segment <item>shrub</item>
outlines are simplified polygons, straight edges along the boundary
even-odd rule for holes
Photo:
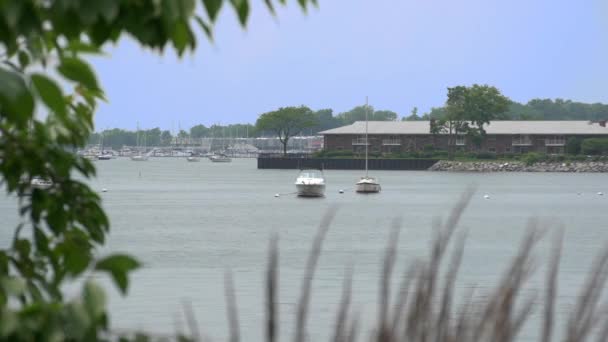
[[[354,155],[352,151],[348,151],[328,150],[323,150],[313,154],[313,157],[318,158],[330,158],[349,157],[353,157]]]
[[[581,153],[588,155],[602,155],[608,153],[608,138],[590,138],[582,140],[581,149]]]
[[[524,154],[521,158],[521,159],[527,166],[532,165],[545,159],[546,159],[546,156],[539,153],[534,152],[530,152],[526,154]]]
[[[505,159],[511,159],[515,160],[519,159],[520,156],[521,155],[510,152],[508,152],[500,155],[500,158]]]
[[[434,145],[430,144],[427,144],[423,146],[423,151],[427,152],[431,152],[436,150],[435,149]]]
[[[479,159],[496,159],[497,157],[496,153],[490,152],[480,152],[476,154],[476,158]]]
[[[567,154],[575,155],[580,154],[581,150],[582,139],[581,139],[577,137],[569,137],[567,141],[565,146],[565,150]]]

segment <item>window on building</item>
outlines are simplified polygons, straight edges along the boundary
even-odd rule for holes
[[[489,152],[494,153],[496,152],[496,148],[494,147],[489,147],[488,150]]]
[[[457,135],[456,137],[455,144],[458,146],[462,146],[466,145],[465,140],[465,136],[461,135]]]

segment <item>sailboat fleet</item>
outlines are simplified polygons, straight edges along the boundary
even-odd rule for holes
[[[325,195],[326,182],[324,174],[322,169],[302,169],[294,182],[297,195],[303,197],[321,197]],[[369,175],[369,155],[368,124],[368,110],[369,108],[367,96],[366,98],[365,109],[365,175],[360,178],[355,184],[355,193],[379,193],[381,190],[381,186],[377,178]],[[145,133],[143,139],[143,147],[138,124],[137,131],[137,154],[131,156],[131,161],[147,161],[149,157],[154,151],[154,149],[146,154],[141,153],[146,151],[145,140]],[[233,161],[230,157],[223,153],[214,153],[207,155],[210,161],[218,163],[224,163]],[[97,157],[98,160],[104,160],[111,159],[112,155],[104,152],[103,147],[103,136],[102,136],[100,153]],[[40,188],[46,188],[52,185],[42,180],[36,180],[32,182],[32,186]],[[200,158],[196,155],[192,154],[185,159],[189,162],[199,162]],[[341,194],[345,190],[340,190]]]

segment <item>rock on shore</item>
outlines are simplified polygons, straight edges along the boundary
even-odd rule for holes
[[[430,171],[444,171],[467,172],[575,172],[608,172],[608,162],[539,162],[532,165],[526,165],[522,162],[518,161],[501,162],[493,161],[477,161],[473,162],[451,161],[441,160],[429,168]]]

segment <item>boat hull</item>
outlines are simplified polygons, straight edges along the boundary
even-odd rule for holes
[[[199,162],[200,160],[199,158],[195,157],[188,157],[187,160],[189,162]]]
[[[132,156],[131,159],[133,161],[146,161],[149,159],[145,156]]]
[[[325,188],[325,184],[296,184],[297,191],[297,195],[301,197],[320,197],[324,196]]]
[[[219,163],[227,163],[233,161],[229,158],[215,158],[211,157],[210,159],[212,162]]]
[[[366,182],[364,183],[357,183],[356,186],[356,191],[360,193],[373,193],[380,192],[381,189],[380,184],[376,183],[370,183]]]

